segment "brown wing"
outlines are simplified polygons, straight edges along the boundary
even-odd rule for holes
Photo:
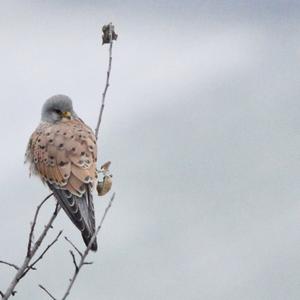
[[[42,123],[32,135],[28,146],[27,157],[31,162],[33,172],[38,174],[54,193],[57,199],[72,221],[82,232],[85,241],[87,244],[95,229],[95,221],[91,190],[94,184],[96,177],[96,171],[97,151],[96,140],[92,130],[81,121],[77,120],[70,120],[54,124]]]
[[[44,181],[58,186],[69,191],[74,195],[81,196],[84,192],[83,185],[87,183],[94,183],[96,176],[97,146],[95,137],[91,129],[79,120],[72,120],[64,122],[60,122],[56,124],[52,124],[42,123],[32,135],[28,147],[27,156],[31,161],[33,165],[33,171],[41,176]]]

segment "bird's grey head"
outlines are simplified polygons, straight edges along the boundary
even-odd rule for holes
[[[70,119],[77,118],[77,116],[73,109],[72,101],[68,96],[64,95],[55,95],[46,100],[42,108],[41,120],[45,122],[54,123],[58,121],[60,121],[64,119]]]

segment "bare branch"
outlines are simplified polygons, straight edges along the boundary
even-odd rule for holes
[[[68,287],[64,295],[61,300],[65,300],[68,296],[76,279],[79,272],[83,265],[88,263],[85,263],[85,260],[90,250],[92,245],[98,234],[99,233],[102,226],[105,218],[111,206],[115,196],[115,193],[113,193],[108,205],[106,208],[99,225],[98,227],[85,250],[78,265],[78,270],[76,269],[71,279]]]
[[[19,270],[19,267],[17,265],[4,261],[0,260],[1,265],[2,264],[5,264],[9,266],[15,268],[13,269]]]
[[[82,255],[82,253],[73,243],[71,240],[69,240],[66,236],[64,237],[66,241],[70,244],[71,244],[71,245],[82,258],[83,253]]]
[[[51,299],[56,300],[56,299],[45,287],[40,284],[39,283],[39,287],[46,292]]]
[[[79,270],[76,260],[75,256],[72,250],[69,250],[70,253],[72,257],[73,263],[75,267],[75,272],[77,273]]]
[[[42,259],[45,254],[57,241],[62,233],[61,230],[56,237],[44,250],[37,259],[30,263],[47,234],[61,208],[57,203],[56,207],[51,217],[36,241],[34,243],[34,233],[39,213],[41,208],[44,204],[54,193],[51,193],[38,205],[31,225],[27,247],[27,252],[22,265],[19,268],[18,266],[4,261],[0,261],[2,263],[10,266],[16,269],[17,271],[5,293],[0,291],[0,296],[5,300],[16,293],[15,288],[19,281],[31,270],[35,270],[35,265]],[[81,268],[85,265],[93,264],[90,262],[85,260],[101,228],[105,218],[111,206],[115,196],[115,192],[111,198],[109,203],[105,210],[99,225],[96,230],[83,254],[66,236],[65,238],[72,246],[81,257],[79,264],[77,263],[75,255],[71,249],[70,251],[75,267],[75,271],[72,278],[62,299],[63,300],[67,298]],[[102,94],[102,98],[100,110],[95,131],[95,137],[98,139],[100,127],[102,119],[107,91],[110,85],[110,77],[112,65],[112,53],[113,41],[117,39],[117,34],[115,33],[113,24],[109,23],[108,25],[103,26],[103,35],[102,40],[103,44],[109,43],[109,57],[107,73],[105,86]],[[44,286],[40,285],[38,286],[47,293],[52,299],[57,300]]]
[[[29,236],[28,244],[27,249],[27,257],[29,257],[31,253],[31,247],[33,240],[33,236],[36,223],[39,212],[44,203],[54,194],[52,193],[48,195],[37,207],[32,224],[31,223],[31,228]]]
[[[113,38],[114,26],[110,22],[106,27],[106,29],[108,25],[108,37],[110,46],[109,47],[109,59],[107,73],[106,82],[104,90],[102,94],[102,100],[99,115],[96,127],[95,132],[96,139],[98,139],[99,131],[105,104],[105,99],[108,88],[110,84],[109,82],[111,70],[112,62],[112,56]],[[104,25],[103,29],[105,27]]]
[[[19,279],[23,278],[28,272],[31,269],[35,270],[36,268],[33,267],[37,264],[37,262],[41,260],[46,252],[57,242],[59,238],[63,231],[61,230],[56,237],[45,249],[40,255],[32,264],[28,265],[27,269],[24,272],[20,277]]]
[[[23,274],[27,269],[29,265],[31,260],[39,248],[40,245],[47,234],[49,229],[51,228],[54,221],[60,209],[60,205],[59,207],[57,203],[54,211],[50,219],[44,228],[38,239],[34,244],[31,250],[29,251],[29,255],[28,257],[28,252],[26,255],[22,265],[20,266],[18,270],[6,291],[4,295],[2,296],[3,300],[7,299],[16,292],[14,290],[16,286],[20,280],[23,276]],[[45,198],[37,208],[37,210],[35,214],[31,229],[32,234],[29,235],[29,238],[32,239],[33,232],[32,227],[35,226],[36,221],[41,207],[45,202],[48,199],[53,195],[51,194]],[[27,244],[32,244],[32,241]],[[28,249],[32,247],[30,246]]]

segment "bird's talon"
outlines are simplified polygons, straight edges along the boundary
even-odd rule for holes
[[[103,177],[103,181],[98,181],[97,184],[96,188],[99,196],[103,196],[108,193],[111,189],[112,183],[112,175],[106,175]]]

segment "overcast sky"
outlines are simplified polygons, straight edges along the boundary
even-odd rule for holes
[[[83,269],[70,296],[72,300],[166,299],[245,300],[295,300],[300,299],[300,187],[299,183],[300,111],[300,1],[258,1],[0,1],[0,8],[1,155],[0,258],[19,264],[25,253],[29,227],[36,206],[49,192],[38,179],[28,177],[28,167],[23,164],[26,145],[30,135],[39,123],[41,106],[48,97],[58,93],[66,94],[72,98],[76,112],[90,127],[95,128],[106,73],[108,48],[101,45],[101,27],[110,21],[114,23],[119,37],[113,48],[113,69],[101,131],[99,154],[101,163],[111,159],[116,198],[99,237],[100,250],[89,257],[95,263]],[[35,270],[23,280],[14,299],[50,299],[38,286],[41,282],[58,298],[62,296],[73,270],[68,244],[62,238]],[[55,222],[54,229],[49,235],[49,242],[61,228],[83,250],[81,236],[63,212]],[[0,290],[5,290],[14,273],[9,267],[0,264]],[[95,197],[96,216],[99,222],[110,195],[102,199]],[[41,213],[40,226],[46,223],[55,203],[50,201]]]

